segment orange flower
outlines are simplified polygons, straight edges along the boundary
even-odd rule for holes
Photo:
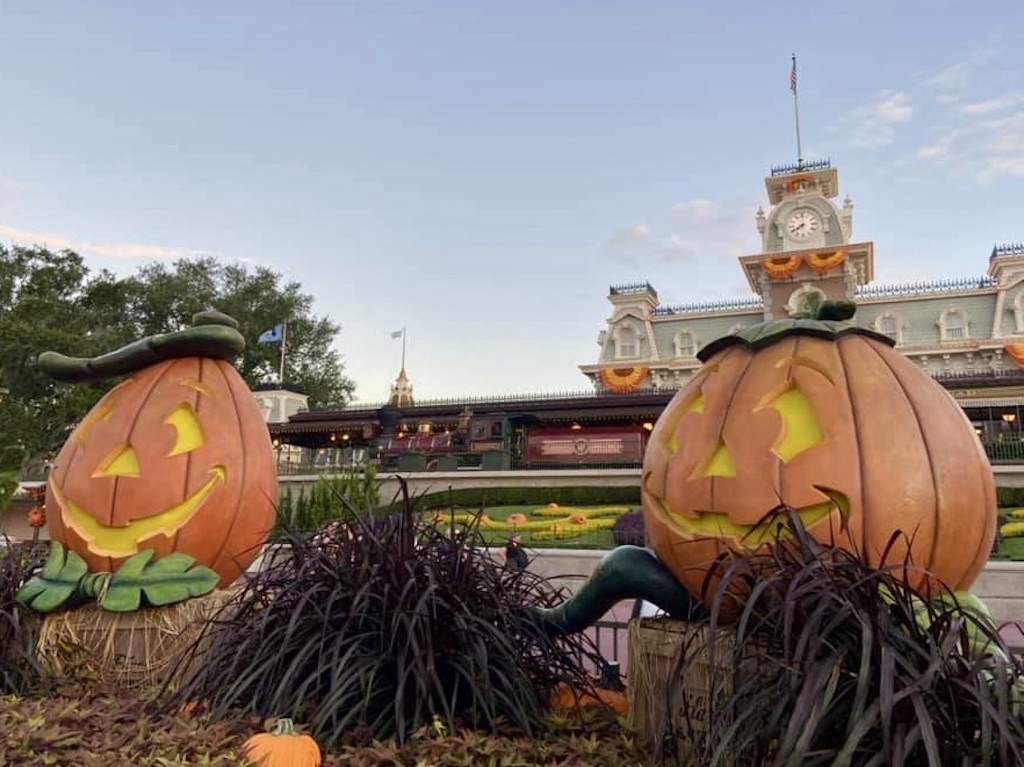
[[[626,368],[605,368],[600,371],[601,381],[612,391],[616,393],[630,393],[640,387],[647,378],[649,370],[646,366],[634,366]]]
[[[833,252],[817,253],[808,254],[805,258],[806,262],[810,268],[820,274],[824,274],[833,268],[842,264],[847,260],[847,253],[845,249],[840,249]]]

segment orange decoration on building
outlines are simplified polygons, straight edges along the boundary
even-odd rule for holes
[[[605,368],[600,371],[600,378],[603,384],[614,393],[621,394],[631,393],[640,387],[647,379],[650,370],[645,366],[635,366],[626,368]]]
[[[835,267],[843,264],[847,259],[847,251],[844,249],[840,249],[833,252],[813,253],[805,256],[805,261],[809,267],[818,273],[823,275]]]
[[[1018,344],[1009,344],[1005,345],[1004,350],[1014,361],[1019,367],[1024,368],[1024,344]]]
[[[786,186],[788,191],[792,193],[798,191],[802,183],[809,183],[813,181],[814,177],[810,175],[798,175],[788,181]]]
[[[801,256],[795,255],[785,257],[767,257],[761,260],[762,270],[768,275],[770,279],[776,280],[787,279],[793,276],[799,268],[802,262]]]

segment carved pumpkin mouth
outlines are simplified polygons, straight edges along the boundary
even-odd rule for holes
[[[123,526],[115,527],[102,524],[87,512],[68,500],[51,478],[49,487],[60,508],[61,519],[66,527],[74,531],[86,544],[89,550],[98,556],[117,557],[128,557],[138,553],[140,543],[158,535],[171,536],[188,523],[202,507],[212,493],[227,481],[227,468],[219,465],[210,469],[211,478],[193,494],[175,506],[153,515],[138,519]]]
[[[726,514],[707,511],[697,511],[698,516],[690,517],[671,511],[664,500],[650,495],[665,519],[669,520],[678,530],[693,537],[727,539],[735,546],[754,549],[777,539],[780,534],[787,535],[787,527],[780,527],[781,519],[767,520],[755,525],[742,525],[732,522]],[[845,521],[849,515],[849,503],[845,495],[828,491],[829,501],[800,508],[795,511],[806,530],[830,516],[837,509]]]

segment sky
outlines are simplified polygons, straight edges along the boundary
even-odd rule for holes
[[[205,255],[273,269],[315,297],[314,310],[343,326],[336,344],[362,403],[383,401],[400,366],[402,343],[390,334],[406,328],[406,367],[418,399],[562,392],[589,388],[578,365],[597,362],[610,285],[648,280],[667,304],[750,295],[736,259],[759,251],[754,212],[767,201],[763,182],[771,167],[796,161],[791,55],[796,54],[803,156],[830,159],[854,205],[854,240],[875,242],[876,284],[984,274],[993,244],[1024,241],[1024,60],[1016,50],[1024,30],[1024,4],[1016,2],[788,2],[599,0],[270,2],[263,0],[28,3],[0,0],[0,242],[76,249],[91,267],[128,275],[147,262]]]

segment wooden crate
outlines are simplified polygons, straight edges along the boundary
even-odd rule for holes
[[[705,725],[712,685],[718,685],[720,693],[728,694],[733,677],[732,656],[735,634],[726,628],[717,630],[714,642],[709,645],[707,627],[666,618],[637,618],[629,622],[629,723],[640,741],[653,745],[671,728],[680,739],[679,747],[684,754],[689,750],[690,734],[702,731]],[[689,659],[687,675],[680,679],[675,677],[684,650],[699,655]]]

